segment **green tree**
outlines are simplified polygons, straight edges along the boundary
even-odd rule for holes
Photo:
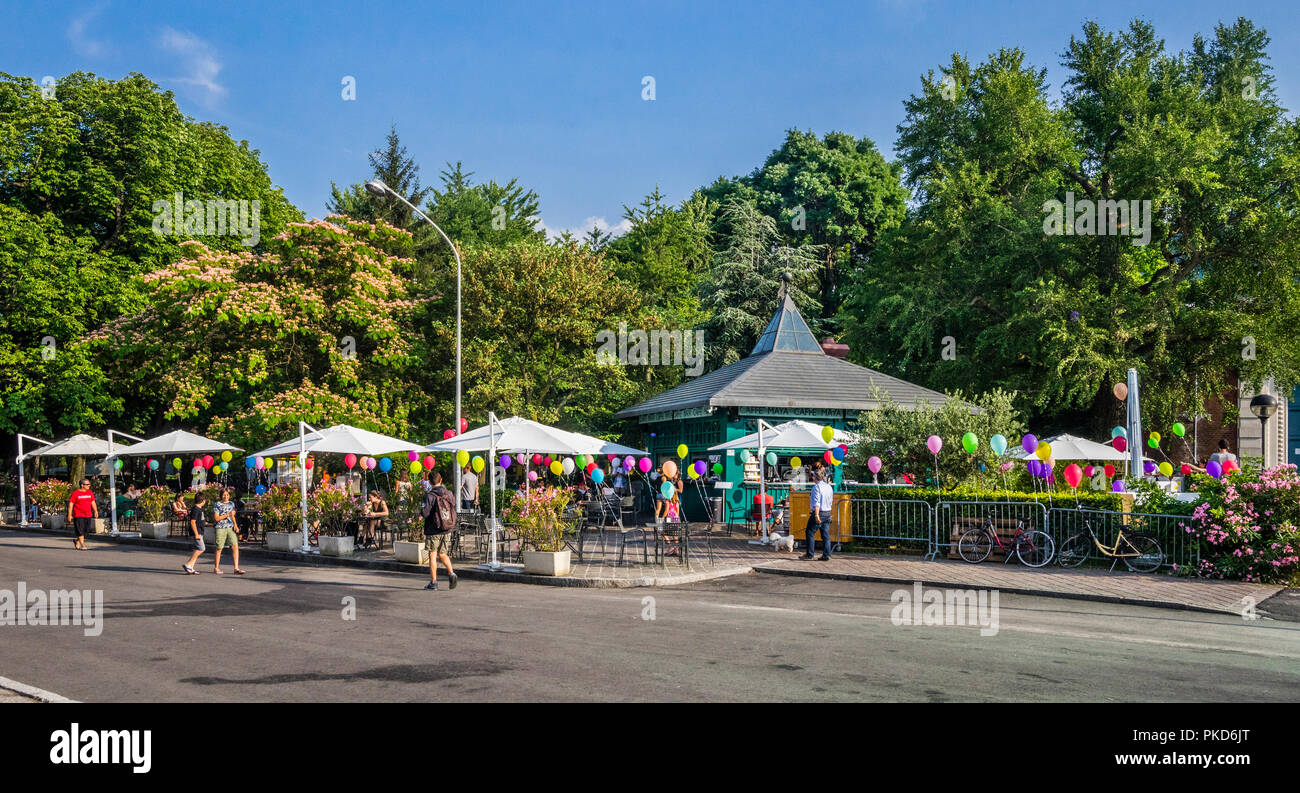
[[[815,286],[817,269],[823,259],[823,246],[804,244],[797,246],[784,245],[775,219],[760,212],[751,202],[731,198],[720,213],[729,231],[724,248],[715,257],[713,265],[700,284],[701,306],[710,316],[700,327],[705,332],[707,369],[712,370],[747,356],[780,304],[784,276],[790,275],[789,293],[816,334],[821,305],[806,290]]]
[[[116,317],[144,308],[133,278],[177,259],[184,235],[156,225],[155,202],[172,203],[179,192],[185,200],[239,200],[260,202],[260,247],[301,215],[272,184],[257,151],[231,139],[226,128],[185,117],[170,94],[136,73],[115,82],[78,71],[62,79],[49,99],[31,78],[0,74],[0,284],[0,379],[8,385],[0,398],[0,430],[63,434],[103,423],[106,417],[124,412],[130,425],[138,426],[148,412],[147,406],[120,400],[102,371],[73,344],[79,337]],[[240,235],[197,235],[214,250],[245,250]],[[53,357],[42,353],[46,336],[55,344]]]

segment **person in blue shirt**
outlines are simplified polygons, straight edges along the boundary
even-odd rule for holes
[[[810,495],[810,515],[805,535],[806,551],[801,558],[805,560],[813,560],[816,547],[816,532],[821,534],[823,552],[819,559],[823,561],[829,561],[831,557],[830,528],[833,497],[832,487],[827,481],[827,475],[816,470],[812,475],[813,485]]]

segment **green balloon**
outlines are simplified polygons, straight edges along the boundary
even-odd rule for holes
[[[973,432],[967,432],[962,436],[961,441],[963,447],[966,452],[970,454],[974,454],[978,447],[979,439]]]
[[[775,466],[777,463],[777,456],[775,452],[768,452],[765,457],[766,463],[770,466]]]
[[[1154,437],[1148,437],[1148,443],[1149,447],[1156,450],[1159,446],[1159,444]]]
[[[723,467],[721,463],[714,463],[712,467],[713,473],[720,476],[723,472]]]
[[[1175,422],[1172,426],[1171,430],[1175,436],[1180,437],[1184,437],[1185,433],[1185,426],[1180,422]]]

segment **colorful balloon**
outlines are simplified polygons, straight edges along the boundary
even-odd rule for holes
[[[411,462],[416,462],[419,458],[418,452],[413,450],[408,452],[408,460]]]
[[[468,428],[468,422],[467,418],[463,417],[459,421],[459,429],[462,434],[466,432]]]
[[[1192,471],[1191,466],[1185,463],[1180,466],[1180,473],[1185,476],[1190,474]]]
[[[549,469],[553,475],[560,476],[563,472],[563,467],[560,461],[552,460],[549,466]]]
[[[1127,448],[1127,442],[1126,438],[1121,436],[1113,439],[1113,446],[1116,451],[1121,452],[1125,452]]]
[[[390,471],[393,465],[393,463],[391,459],[387,457],[379,459],[379,470],[386,473]]]
[[[1149,476],[1154,474],[1158,469],[1157,465],[1155,463],[1147,460],[1144,464],[1144,473]]]
[[[155,459],[150,459],[148,462],[148,467],[152,470],[156,471],[159,467],[159,462]]]
[[[571,475],[575,468],[575,462],[573,458],[564,458],[561,462],[562,472],[566,475]]]
[[[679,444],[676,450],[679,459],[684,459],[688,455],[689,451],[688,447],[684,444]]]
[[[1158,467],[1161,474],[1166,477],[1171,477],[1173,472],[1172,465],[1166,461],[1160,463]]]
[[[1083,477],[1083,470],[1076,464],[1071,464],[1065,467],[1063,472],[1066,483],[1072,488],[1077,488],[1081,482]]]
[[[666,477],[671,478],[677,474],[678,470],[677,464],[671,460],[663,462],[662,469],[663,473]]]
[[[357,456],[352,453],[347,453],[344,458],[345,466],[349,469],[353,468],[357,461]]]
[[[1000,457],[1005,451],[1007,447],[1007,440],[1002,434],[996,434],[990,437],[989,442],[990,447],[996,456]]]
[[[251,469],[255,468],[256,464],[255,458],[251,456],[245,458],[245,464],[246,468]]]
[[[533,482],[537,481],[537,472],[534,470],[529,470],[527,474],[529,481]],[[596,480],[598,484],[600,480]]]
[[[693,480],[698,479],[701,475],[692,467],[687,469],[689,478]]]
[[[1127,437],[1126,431],[1123,427],[1119,426],[1115,426],[1112,430],[1112,438],[1119,437]]]
[[[846,451],[841,447],[836,447],[830,450],[833,458],[837,461],[842,462],[846,456]]]
[[[1184,424],[1180,422],[1176,422],[1172,425],[1171,430],[1176,437],[1184,437],[1186,429]]]
[[[675,492],[675,485],[669,481],[664,481],[660,487],[660,494],[666,499],[671,499]]]
[[[1121,480],[1115,480],[1112,484],[1112,488],[1113,492],[1120,493],[1125,492],[1125,483]]]
[[[740,460],[742,464],[748,463],[751,457],[751,453],[746,449],[742,449],[738,455]]]
[[[1128,388],[1126,384],[1122,382],[1117,382],[1113,387],[1112,391],[1117,400],[1122,401],[1126,400],[1128,395]]]
[[[823,460],[828,464],[834,464],[835,460],[830,450],[826,450],[823,454]]]
[[[1045,461],[1052,456],[1052,452],[1050,444],[1047,442],[1041,442],[1036,448],[1034,454],[1041,460]]]
[[[974,454],[978,447],[978,437],[972,432],[966,432],[961,439],[961,443],[965,451],[969,454]]]
[[[308,458],[305,463],[306,470],[312,470],[314,466],[314,461],[312,458]]]
[[[927,440],[927,447],[932,454],[937,455],[942,447],[942,439],[937,435],[931,435]]]
[[[517,464],[522,465],[526,464],[527,458],[525,454],[521,452],[516,454],[514,459]]]
[[[503,469],[508,469],[513,461],[511,457],[507,454],[508,455],[502,455],[499,461],[499,466]]]
[[[221,460],[224,462],[228,462],[232,460],[233,456],[231,452],[229,450],[221,452]]]
[[[482,472],[486,464],[484,459],[480,456],[474,456],[471,461],[471,468],[476,473]]]
[[[423,470],[420,462],[418,460],[414,461],[410,461],[408,465],[408,469],[413,476],[419,474]]]
[[[718,476],[722,475],[724,469],[722,463],[714,463],[712,469],[714,474]]]
[[[467,450],[462,449],[462,450],[457,451],[456,456],[457,465],[463,468],[468,464],[470,456]]]
[[[260,456],[255,458],[255,467],[259,470],[263,470],[267,467],[265,458]],[[176,468],[180,469],[180,458],[175,458],[174,463]]]
[[[638,460],[637,465],[638,469],[644,474],[649,472],[654,467],[651,458],[647,457],[643,457]]]
[[[829,425],[824,425],[821,431],[821,436],[825,443],[831,443],[834,437],[834,428]]]
[[[455,436],[456,433],[450,429],[444,429],[442,436],[443,440],[447,440]]]
[[[790,463],[791,466],[796,469],[802,467],[802,462],[801,457],[795,456],[791,458]]]
[[[868,468],[872,474],[878,474],[882,466],[882,462],[880,458],[876,456],[871,456],[867,462]]]
[[[1218,479],[1222,475],[1223,471],[1222,466],[1216,461],[1210,460],[1206,465],[1206,473],[1212,477]]]
[[[427,470],[431,470],[435,467],[436,463],[436,459],[431,455],[426,455],[423,460],[423,467]]]
[[[538,466],[542,464],[542,455],[539,453],[534,453],[531,460],[533,466]]]
[[[211,469],[214,463],[214,458],[210,455],[205,455],[202,460],[203,467],[206,469]]]
[[[707,471],[707,463],[703,460],[696,460],[692,467],[697,476],[703,476]]]
[[[1103,468],[1103,472],[1106,478],[1113,478],[1115,473],[1115,467],[1110,464],[1105,464]]]
[[[1022,437],[1021,445],[1025,452],[1030,454],[1034,453],[1038,445],[1038,440],[1033,434],[1027,433]]]
[[[1152,436],[1148,438],[1148,446],[1153,449],[1159,449],[1159,441],[1156,437]]]

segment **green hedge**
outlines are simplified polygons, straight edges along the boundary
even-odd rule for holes
[[[1060,508],[1074,508],[1076,504],[1084,509],[1122,511],[1122,499],[1120,494],[1088,491],[1078,493],[1077,502],[1073,493],[1054,492],[1049,500],[1047,493],[996,491],[987,491],[970,488],[959,488],[941,491],[932,488],[873,486],[859,488],[853,492],[853,499],[913,500],[926,502],[932,505],[942,501],[953,502],[1036,502]]]

